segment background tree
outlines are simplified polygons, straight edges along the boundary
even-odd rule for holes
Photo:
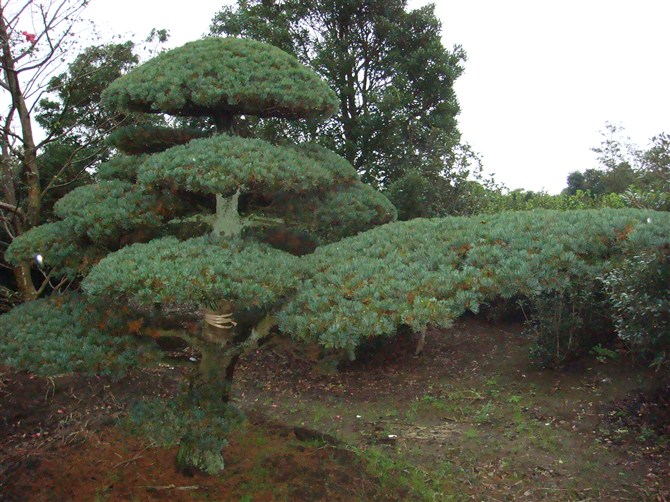
[[[54,0],[47,2],[2,1],[3,44],[2,72],[8,112],[0,128],[2,139],[2,194],[0,198],[0,250],[2,254],[12,240],[37,224],[53,219],[53,204],[72,189],[90,182],[94,166],[109,156],[111,150],[104,140],[112,129],[138,119],[127,114],[107,111],[99,106],[100,94],[107,85],[139,61],[132,42],[94,45],[81,50],[82,36],[91,37],[90,31],[84,29],[80,16],[88,1]],[[1,296],[13,295],[13,289],[18,288],[24,300],[33,299],[50,285],[43,275],[31,271],[29,261],[9,268],[3,257],[0,267],[7,268],[12,274],[0,273]],[[160,45],[168,34],[163,30],[154,30],[151,37]]]
[[[408,171],[448,178],[453,165],[453,150],[460,139],[456,119],[459,109],[453,87],[454,82],[461,73],[465,54],[459,46],[448,52],[441,43],[440,26],[432,5],[408,12],[406,1],[355,0],[341,1],[329,0],[307,1],[301,0],[269,1],[238,1],[236,7],[224,7],[214,18],[211,29],[212,34],[238,36],[265,41],[286,50],[321,75],[336,92],[339,102],[337,112],[330,121],[319,124],[307,122],[295,127],[277,129],[276,123],[265,124],[265,135],[285,134],[292,139],[317,139],[323,145],[333,149],[355,166],[364,181],[384,186],[399,179]]]
[[[41,3],[26,1],[3,1],[0,5],[0,87],[8,98],[9,104],[0,124],[0,139],[2,150],[2,192],[3,198],[0,202],[0,215],[4,228],[10,239],[39,223],[42,211],[42,190],[38,157],[39,150],[54,139],[50,136],[40,141],[36,139],[32,117],[36,105],[44,91],[45,79],[57,68],[66,52],[72,44],[74,28],[83,8],[87,5],[88,0],[57,0]],[[13,271],[17,286],[25,299],[36,298],[37,292],[31,277],[28,262],[15,264]]]
[[[67,71],[51,78],[45,90],[49,94],[40,100],[36,109],[35,120],[45,134],[54,140],[44,145],[38,157],[43,197],[43,219],[50,217],[55,202],[74,188],[91,182],[91,168],[110,157],[111,149],[105,140],[111,131],[131,121],[136,122],[137,118],[125,113],[110,112],[99,105],[101,92],[112,82],[138,63],[139,59],[134,50],[133,42],[116,43],[86,47],[67,67]]]
[[[656,192],[667,193],[670,188],[670,139],[666,133],[662,133],[652,138],[647,149],[638,148],[626,135],[622,127],[607,122],[605,130],[601,133],[603,138],[599,146],[592,149],[597,155],[599,167],[587,169],[583,172],[575,171],[568,175],[565,195],[575,195],[579,190],[588,191],[594,195],[621,194],[629,192],[633,195],[651,191]]]
[[[317,246],[392,220],[396,211],[384,196],[359,181],[356,171],[345,159],[315,144],[278,145],[262,140],[235,136],[234,121],[239,114],[297,120],[326,117],[338,107],[335,95],[318,76],[281,50],[259,42],[211,37],[162,54],[115,81],[102,95],[107,106],[114,110],[207,118],[217,125],[216,135],[195,140],[182,130],[162,128],[160,134],[169,139],[161,147],[152,142],[153,156],[137,151],[142,142],[132,141],[133,131],[142,139],[147,131],[142,125],[115,135],[115,146],[135,155],[114,158],[100,166],[100,182],[74,189],[56,204],[55,212],[62,220],[36,227],[15,240],[6,254],[15,263],[40,252],[54,275],[85,276],[84,287],[89,297],[131,306],[145,315],[145,333],[182,337],[203,355],[189,398],[189,406],[228,402],[234,370],[239,357],[271,336],[277,309],[297,290],[304,273],[295,255],[307,252]],[[213,472],[223,467],[220,451],[210,438],[189,436],[182,438],[179,462]],[[202,331],[193,326],[192,312],[207,306]],[[134,240],[146,243],[123,247]]]
[[[644,189],[660,191],[670,193],[670,135],[666,133],[662,133],[651,138],[649,147],[641,155],[640,160],[642,176],[641,175],[640,186]]]
[[[449,155],[448,163],[440,170],[436,164],[430,169],[409,169],[398,179],[389,184],[384,190],[385,194],[398,210],[398,219],[407,220],[419,217],[437,217],[449,215],[469,215],[484,211],[486,205],[484,192],[501,189],[492,177],[486,178],[483,174],[483,167],[480,159],[468,144],[459,144],[453,148]]]

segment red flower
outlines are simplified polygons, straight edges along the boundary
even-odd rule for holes
[[[25,31],[22,32],[27,42],[29,42],[34,45],[36,42],[36,35],[34,34],[29,33]]]

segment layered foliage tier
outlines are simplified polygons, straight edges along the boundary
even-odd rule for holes
[[[263,117],[310,118],[330,116],[338,105],[338,99],[325,82],[291,56],[276,47],[256,41],[231,38],[211,38],[190,43],[178,48],[165,52],[113,82],[102,95],[103,103],[111,108],[141,112],[193,116],[234,115],[249,114]]]
[[[181,242],[172,237],[157,239],[145,244],[136,244],[125,248],[109,256],[100,262],[84,281],[84,289],[92,297],[113,297],[133,300],[143,304],[166,303],[211,305],[224,298],[235,302],[239,309],[259,307],[269,310],[283,298],[298,289],[302,275],[299,260],[290,254],[256,242],[206,236]]]
[[[126,313],[117,309],[106,312],[98,306],[91,305],[79,295],[52,296],[52,297],[24,304],[0,317],[0,361],[9,366],[47,376],[72,372],[115,374],[122,374],[130,367],[145,364],[156,357],[151,348],[138,339],[127,334]]]
[[[139,186],[115,178],[76,188],[56,203],[55,213],[61,220],[35,227],[13,240],[5,256],[10,263],[19,263],[32,260],[40,254],[45,265],[53,274],[72,278],[86,273],[102,256],[138,238],[148,238],[161,232],[165,223],[174,218],[178,211],[179,204],[173,195],[166,191],[147,192]]]
[[[139,168],[139,182],[151,186],[164,185],[187,191],[232,195],[239,189],[243,192],[271,193],[278,191],[302,193],[318,190],[325,190],[338,183],[352,183],[358,180],[356,172],[344,159],[319,147],[313,146],[289,148],[275,145],[263,140],[237,137],[223,134],[208,138],[194,140],[183,146],[174,147],[148,158]]]
[[[205,137],[209,135],[208,131],[192,128],[183,128],[179,129],[148,124],[121,127],[116,130],[108,137],[107,142],[112,146],[126,154],[133,155],[157,153],[165,150],[174,146],[185,144],[193,139]]]

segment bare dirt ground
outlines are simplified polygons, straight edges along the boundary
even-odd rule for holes
[[[327,360],[314,364],[315,351],[277,340],[243,360],[237,374],[236,401],[248,418],[242,427],[234,431],[224,453],[227,467],[221,476],[188,475],[175,470],[176,448],[158,448],[141,437],[127,435],[114,425],[135,399],[172,395],[188,370],[181,360],[171,360],[157,368],[137,371],[116,382],[107,378],[66,376],[48,380],[0,367],[0,500],[485,500],[667,500],[670,489],[670,455],[667,448],[670,394],[649,370],[635,367],[625,356],[618,360],[590,357],[562,371],[538,369],[528,358],[529,344],[518,325],[492,325],[477,319],[465,319],[446,332],[429,332],[424,354],[414,357],[415,340],[406,335],[385,343],[337,371]]]

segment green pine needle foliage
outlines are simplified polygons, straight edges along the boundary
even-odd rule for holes
[[[633,210],[588,210],[570,212],[548,211],[505,213],[493,216],[455,217],[429,220],[421,219],[390,224],[320,248],[313,254],[303,258],[310,277],[280,313],[281,329],[300,338],[318,341],[329,348],[345,348],[352,354],[358,344],[370,337],[395,335],[398,326],[405,324],[417,332],[429,325],[447,326],[465,311],[477,312],[481,304],[500,298],[529,297],[539,294],[558,294],[578,281],[594,283],[611,265],[612,261],[628,253],[663,244],[670,240],[670,214]]]
[[[199,129],[189,128],[176,129],[151,125],[138,125],[118,128],[107,139],[108,144],[129,155],[133,155],[157,153],[168,149],[174,146],[185,144],[193,139],[206,137],[210,134]]]
[[[392,203],[382,194],[370,186],[362,183],[357,183],[337,191],[329,192],[314,213],[313,224],[314,232],[322,243],[334,242],[341,239],[396,220],[397,212]]]
[[[136,156],[118,155],[99,165],[97,170],[96,177],[99,180],[122,180],[131,182],[135,182],[137,178],[137,172],[139,165],[144,161],[144,156]]]
[[[253,308],[270,309],[285,296],[291,294],[299,287],[302,274],[299,259],[289,254],[266,245],[242,240],[220,239],[210,236],[206,236],[181,242],[173,237],[154,240],[146,244],[137,244],[124,248],[102,260],[83,281],[84,290],[92,297],[102,297],[113,296],[130,298],[139,303],[150,305],[155,303],[211,305],[224,298],[234,301],[238,309]]]
[[[139,181],[146,186],[167,186],[181,190],[208,193],[233,194],[238,188],[243,192],[270,193],[280,191],[299,193],[322,189],[342,180],[352,182],[357,179],[355,171],[347,162],[334,154],[327,156],[323,154],[317,155],[310,149],[307,156],[299,149],[276,146],[264,140],[244,138],[222,134],[211,138],[193,140],[187,145],[174,147],[150,157],[140,166]]]
[[[114,109],[191,116],[234,115],[248,114],[263,117],[302,118],[328,117],[338,108],[339,102],[335,94],[323,80],[293,57],[273,46],[250,40],[231,38],[206,38],[163,53],[113,82],[102,94],[103,104]]]
[[[301,155],[306,157],[314,163],[328,170],[331,174],[335,183],[340,184],[348,184],[359,178],[355,168],[344,158],[332,151],[319,145],[312,143],[303,143],[299,144],[293,144],[281,145],[297,151]]]
[[[57,275],[73,279],[88,272],[93,264],[101,258],[101,250],[93,246],[82,248],[80,244],[80,236],[70,223],[65,221],[58,221],[34,227],[13,240],[5,253],[5,257],[8,262],[15,265],[24,262],[33,262],[37,255],[41,255],[44,263]]]
[[[150,228],[162,225],[166,218],[172,219],[176,212],[176,202],[169,192],[159,193],[146,192],[139,186],[120,180],[110,180],[75,188],[55,204],[55,214],[68,222],[77,234],[87,236],[93,243],[117,238],[125,232],[142,227]]]
[[[81,297],[74,295],[56,296],[23,304],[0,317],[0,361],[8,366],[46,376],[73,372],[107,374],[120,376],[130,368],[146,363],[157,355],[149,346],[126,334],[125,327],[126,316],[114,309],[113,316],[87,303]]]
[[[281,224],[259,232],[253,229],[255,234],[272,236],[268,242],[281,244],[275,240],[285,230],[286,239],[307,238],[315,246],[333,242],[390,222],[395,220],[397,213],[395,208],[385,196],[371,187],[359,182],[349,185],[343,185],[331,191],[301,196],[291,193],[276,193],[263,199],[264,204],[249,205],[248,212],[265,216],[281,218]]]
[[[162,447],[180,446],[177,463],[186,464],[213,475],[219,472],[224,468],[221,450],[228,442],[226,438],[232,428],[239,424],[244,416],[234,407],[213,396],[209,399],[205,399],[192,392],[185,392],[169,403],[160,399],[140,401],[130,408],[128,417],[121,422],[121,426],[130,433],[140,436]],[[180,459],[181,455],[195,456],[185,462]]]

